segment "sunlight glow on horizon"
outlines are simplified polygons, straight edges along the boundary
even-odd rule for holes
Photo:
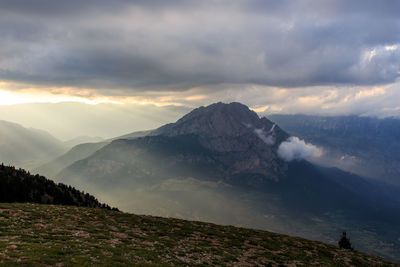
[[[16,92],[12,92],[0,89],[0,106],[9,105],[23,104],[34,103],[49,103],[72,102],[77,102],[94,105],[97,104],[105,103],[120,104],[124,104],[117,101],[111,100],[106,97],[101,97],[90,99],[82,97],[63,95],[56,95],[45,93],[34,93]]]
[[[197,101],[207,99],[207,95],[195,93],[193,95],[191,90],[188,90],[189,94],[177,95],[175,91],[153,92],[150,91],[143,95],[104,95],[97,93],[95,89],[85,88],[61,87],[49,87],[37,88],[30,85],[0,81],[0,106],[7,106],[21,104],[45,103],[77,102],[91,105],[104,104],[114,104],[121,105],[125,104],[148,105],[152,105],[160,107],[165,106],[181,106],[183,105],[182,101],[187,102]]]
[[[54,94],[54,93],[37,90],[23,90],[15,92],[2,89],[0,89],[0,106],[8,106],[22,104],[45,103],[77,102],[91,105],[104,104],[113,104],[120,105],[129,104],[162,106],[182,106],[182,103],[172,101],[173,97],[172,96],[167,98],[163,97],[156,98],[139,96],[104,96],[100,95],[87,97],[85,96],[77,96],[65,94]]]

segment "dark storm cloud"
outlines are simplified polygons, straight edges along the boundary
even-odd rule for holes
[[[400,44],[400,3],[396,1],[209,1],[108,1],[104,0],[66,1],[17,1],[0,1],[0,79],[39,85],[73,86],[143,90],[183,90],[196,86],[205,86],[223,83],[240,84],[247,83],[291,87],[337,84],[367,85],[391,83],[399,77],[400,48],[394,46]]]

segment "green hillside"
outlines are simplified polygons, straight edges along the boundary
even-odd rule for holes
[[[219,226],[214,224],[148,216],[141,216],[97,208],[31,204],[8,204],[0,203],[0,264],[7,266],[69,266],[100,265],[113,266],[117,265],[182,266],[218,265],[227,266],[312,266],[396,266],[380,258],[359,252],[342,249],[319,242],[262,231],[226,226]]]

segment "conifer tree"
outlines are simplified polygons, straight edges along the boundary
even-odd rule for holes
[[[351,245],[350,240],[347,236],[346,231],[344,231],[343,230],[342,235],[338,243],[340,248],[348,249],[353,250],[353,247]]]

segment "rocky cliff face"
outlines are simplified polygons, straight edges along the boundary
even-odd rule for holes
[[[225,164],[229,169],[229,174],[245,173],[260,174],[270,179],[278,180],[287,168],[286,164],[278,158],[276,152],[280,143],[288,138],[288,134],[266,118],[259,118],[257,114],[246,106],[239,103],[233,103],[227,104],[221,103],[217,103],[206,107],[201,107],[194,110],[180,119],[175,123],[166,125],[152,132],[151,135],[174,136],[185,135],[190,134],[198,136],[201,144],[206,148],[215,152],[221,153],[219,160]]]
[[[235,103],[225,104],[220,102],[206,107],[202,107],[195,109],[177,121],[176,123],[168,124],[152,132],[152,135],[159,135],[174,136],[188,134],[195,134],[201,136],[205,144],[214,150],[223,152],[247,149],[250,142],[246,142],[247,148],[237,144],[233,145],[231,144],[225,145],[217,141],[223,141],[222,136],[225,139],[242,139],[246,136],[258,137],[265,144],[274,147],[288,137],[288,134],[286,133],[273,123],[264,117],[260,118],[255,112],[250,110],[247,106],[239,103]]]

